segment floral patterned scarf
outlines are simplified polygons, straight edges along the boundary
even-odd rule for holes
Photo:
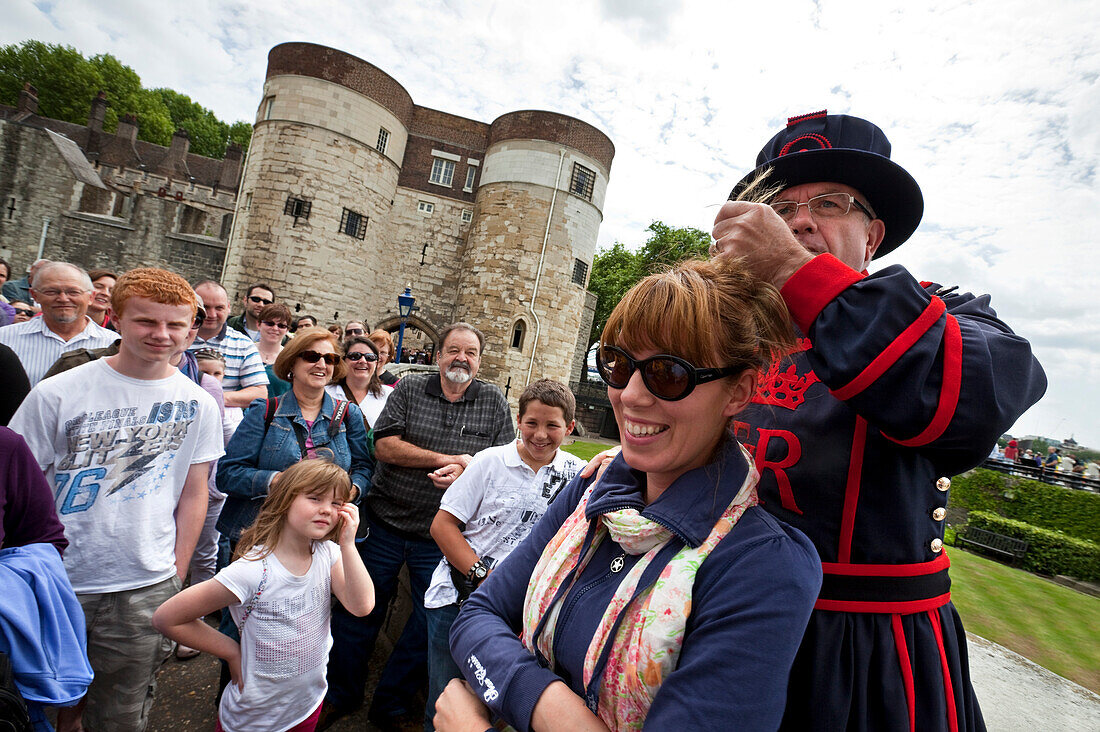
[[[620,615],[626,613],[614,636],[599,686],[597,714],[611,730],[641,729],[654,698],[664,678],[676,668],[687,619],[691,612],[694,579],[703,561],[739,520],[744,510],[758,503],[756,485],[759,475],[743,446],[741,451],[750,468],[742,486],[706,538],[698,547],[683,546],[667,563],[656,580],[631,603],[646,569],[673,537],[672,532],[629,508],[601,515],[589,551],[580,556],[590,526],[584,512],[595,485],[589,488],[545,549],[532,574],[524,602],[522,642],[531,653],[540,652],[553,669],[554,634],[562,601],[553,602],[563,584],[580,576],[599,544],[608,536],[628,554],[644,556],[622,578],[586,652],[583,673],[583,685],[589,689],[608,640]],[[544,630],[535,638],[544,616]],[[560,596],[568,596],[568,587]]]

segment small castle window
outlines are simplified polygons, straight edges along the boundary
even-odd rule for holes
[[[253,193],[248,191],[245,195],[243,210],[250,211],[252,202]]]
[[[591,201],[595,179],[595,172],[588,168],[577,163],[574,163],[572,176],[570,186],[570,192],[587,200]]]
[[[296,226],[298,219],[304,219],[308,221],[312,202],[292,197],[288,197],[284,209],[284,214],[294,217]]]
[[[429,215],[434,211],[434,204],[430,202],[426,201],[418,201],[418,212]]]
[[[461,215],[461,221],[464,223],[470,223],[472,220],[472,210],[468,209],[463,209]]]
[[[383,128],[380,128],[377,141],[376,148],[380,153],[385,153],[390,135],[389,131]]]
[[[455,163],[450,160],[434,157],[432,169],[430,177],[430,182],[440,185],[451,187],[452,185],[455,167]]]
[[[579,259],[575,259],[575,262],[572,277],[572,282],[581,286],[585,286],[588,270],[588,264]]]
[[[272,117],[275,98],[274,96],[269,96],[264,99],[262,104],[263,114],[263,119],[268,121]]]
[[[516,321],[513,330],[511,342],[511,348],[519,350],[522,350],[526,332],[526,323],[521,319]]]
[[[14,214],[16,210],[16,197],[10,197],[8,205],[6,208],[6,218],[10,220],[14,219]]]
[[[463,190],[466,192],[472,192],[477,169],[476,167],[468,165],[465,184]]]
[[[342,217],[339,230],[343,233],[347,235],[361,240],[365,238],[365,233],[368,220],[368,217],[345,208]]]

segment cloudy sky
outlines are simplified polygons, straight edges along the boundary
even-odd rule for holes
[[[147,87],[168,86],[185,93],[227,120],[252,119],[260,99],[268,49],[282,41],[308,41],[339,48],[374,63],[404,85],[416,103],[488,122],[517,109],[550,109],[578,117],[604,130],[617,145],[599,242],[639,245],[651,220],[709,230],[718,205],[752,164],[761,145],[791,116],[824,108],[869,118],[887,130],[894,156],[920,182],[927,202],[923,225],[907,244],[871,268],[902,262],[919,278],[991,295],[1000,316],[1033,343],[1051,381],[1046,397],[1018,421],[1013,433],[1069,437],[1100,448],[1100,269],[1095,242],[1100,235],[1100,3],[1074,0],[933,0],[929,2],[833,0],[766,2],[631,0],[435,2],[192,0],[183,4],[134,0],[5,0],[0,44],[35,39],[74,46],[87,55],[108,51],[136,70]]]

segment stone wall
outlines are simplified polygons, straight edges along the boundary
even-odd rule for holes
[[[231,191],[179,182],[141,171],[100,165],[95,168],[108,190],[97,189],[79,182],[43,129],[12,122],[0,122],[0,255],[12,263],[14,272],[19,275],[36,258],[44,220],[50,220],[42,256],[91,268],[105,268],[121,271],[140,266],[156,266],[170,269],[191,280],[220,277],[236,195]]]

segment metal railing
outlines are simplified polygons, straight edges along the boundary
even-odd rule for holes
[[[1088,477],[1082,474],[1064,472],[991,458],[987,458],[981,467],[1003,473],[1031,479],[1053,485],[1057,485],[1073,489],[1100,492],[1100,479]]]

